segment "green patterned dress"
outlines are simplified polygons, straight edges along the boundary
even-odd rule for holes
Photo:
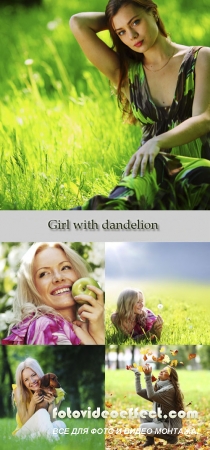
[[[210,133],[187,144],[172,148],[165,149],[159,153],[155,159],[155,168],[151,174],[148,169],[144,177],[138,176],[134,178],[130,175],[122,178],[118,185],[107,197],[99,195],[92,198],[80,207],[74,209],[91,210],[210,210]],[[195,88],[195,65],[200,47],[192,47],[186,54],[180,67],[174,98],[171,106],[167,108],[156,106],[151,98],[143,66],[141,62],[134,62],[130,65],[129,72],[130,98],[133,113],[142,125],[142,144],[155,136],[168,131],[192,116],[192,110]]]

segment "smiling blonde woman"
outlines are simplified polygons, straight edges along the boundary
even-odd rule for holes
[[[72,285],[76,280],[89,274],[84,260],[64,243],[41,242],[33,244],[26,253],[22,260],[18,274],[17,290],[13,305],[14,319],[9,336],[1,341],[3,345],[77,345],[82,344],[89,345],[104,344],[105,337],[104,326],[104,312],[103,291],[94,285],[88,288],[96,294],[96,299],[89,295],[79,295],[78,299],[88,301],[88,304],[84,304],[77,309],[77,304],[72,295]],[[82,320],[77,320],[77,312]]]
[[[46,409],[40,409],[36,412],[36,407],[43,399],[43,397],[39,396],[37,391],[39,390],[40,384],[40,379],[44,374],[38,362],[34,359],[29,357],[18,365],[16,372],[16,384],[12,384],[13,393],[12,397],[13,397],[14,404],[17,410],[16,418],[17,426],[12,434],[17,438],[23,439],[27,438],[32,439],[39,437],[43,437],[51,441],[58,439],[58,435],[53,433],[53,429],[65,428],[65,423],[59,420],[54,422],[52,411],[55,406],[59,409],[61,401],[64,400],[64,391],[61,387],[56,389],[56,396],[55,398],[51,392],[45,394],[44,399],[48,405]]]

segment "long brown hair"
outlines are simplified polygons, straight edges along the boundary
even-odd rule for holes
[[[184,404],[183,399],[184,401],[184,396],[180,388],[179,382],[178,380],[178,376],[177,372],[173,367],[169,366],[170,372],[170,376],[169,380],[170,380],[174,388],[175,394],[174,409],[176,412],[183,411],[184,409]],[[157,389],[157,385],[155,385],[154,388],[155,392]]]
[[[139,7],[144,9],[148,13],[152,12],[155,17],[157,21],[157,25],[160,32],[164,37],[168,36],[163,23],[160,17],[158,12],[157,5],[151,0],[109,0],[105,12],[106,17],[108,26],[113,44],[113,48],[117,53],[119,58],[120,66],[120,73],[119,82],[116,91],[119,105],[123,111],[123,115],[125,115],[131,118],[132,116],[132,112],[128,101],[122,91],[123,86],[127,78],[129,63],[131,60],[136,61],[142,61],[143,55],[131,49],[122,42],[120,38],[116,33],[113,27],[113,18],[122,7],[132,4]],[[134,120],[128,120],[131,122],[137,122],[133,117]]]

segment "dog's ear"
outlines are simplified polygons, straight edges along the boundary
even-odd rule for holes
[[[50,375],[50,385],[52,385],[58,387],[59,383],[58,382],[57,376],[53,373],[48,374]]]
[[[44,375],[41,379],[41,385],[39,386],[44,387],[48,387],[50,383],[50,374],[48,373]]]
[[[53,373],[49,373],[46,375],[49,375],[51,379],[57,379],[57,376]]]

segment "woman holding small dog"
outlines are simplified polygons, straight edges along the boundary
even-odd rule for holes
[[[53,409],[55,406],[59,409],[60,404],[64,397],[64,392],[61,387],[55,388],[56,392],[56,396],[51,392],[50,388],[46,389],[46,394],[40,396],[39,394],[41,379],[44,375],[44,374],[38,362],[32,358],[28,358],[19,364],[16,371],[16,384],[12,385],[13,391],[13,398],[17,411],[16,417],[17,425],[15,431],[11,434],[23,439],[27,437],[31,439],[39,437],[44,437],[49,440],[58,439],[58,434],[53,434],[54,429],[66,428],[64,422],[59,420],[53,421],[52,414]]]
[[[72,287],[75,281],[82,277],[88,277],[88,271],[84,260],[74,251],[65,244],[60,242],[56,243],[42,242],[33,244],[27,251],[22,260],[18,274],[17,290],[13,305],[14,318],[9,336],[1,341],[3,345],[77,345],[81,344],[90,345],[104,344],[105,337],[104,326],[104,310],[103,291],[95,286],[88,286],[96,298],[90,295],[77,295],[76,299],[83,303],[79,308],[72,294]],[[82,320],[77,320],[77,315]]]

